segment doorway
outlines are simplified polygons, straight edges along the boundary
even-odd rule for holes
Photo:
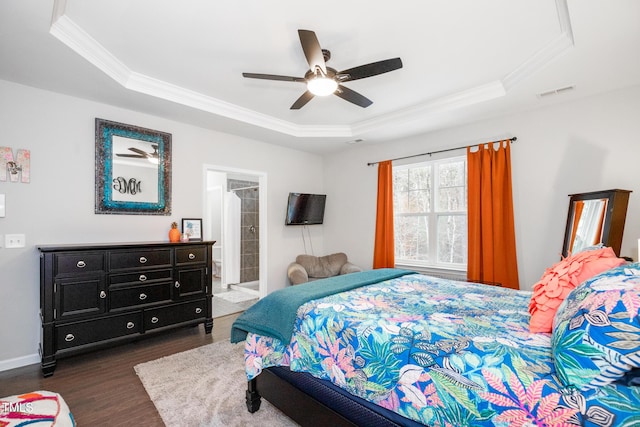
[[[213,270],[214,312],[223,311],[222,315],[244,310],[267,292],[263,283],[266,277],[266,174],[262,172],[237,169],[206,164],[204,171],[205,183],[203,232],[205,238],[216,242],[213,246]]]

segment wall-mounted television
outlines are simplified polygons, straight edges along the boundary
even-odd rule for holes
[[[322,224],[324,215],[326,195],[320,194],[296,193],[289,193],[285,224],[288,225],[303,225]]]

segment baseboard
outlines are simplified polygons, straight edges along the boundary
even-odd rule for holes
[[[9,370],[21,367],[40,363],[41,360],[39,354],[35,353],[30,355],[20,357],[6,360],[0,360],[0,372]]]

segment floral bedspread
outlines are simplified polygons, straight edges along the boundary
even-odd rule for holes
[[[563,388],[555,373],[549,334],[531,334],[528,329],[530,293],[477,284],[452,281],[420,275],[409,275],[309,302],[299,308],[291,342],[287,347],[276,339],[248,334],[244,360],[249,380],[269,366],[288,365],[293,371],[302,371],[330,381],[351,393],[423,424],[431,426],[625,426],[624,420],[633,418],[640,410],[633,402],[640,402],[640,388],[613,384],[585,394]]]

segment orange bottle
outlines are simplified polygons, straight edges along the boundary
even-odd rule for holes
[[[179,242],[180,240],[181,234],[179,230],[177,228],[177,224],[178,223],[174,222],[171,224],[171,228],[169,232],[169,241],[172,242]]]

